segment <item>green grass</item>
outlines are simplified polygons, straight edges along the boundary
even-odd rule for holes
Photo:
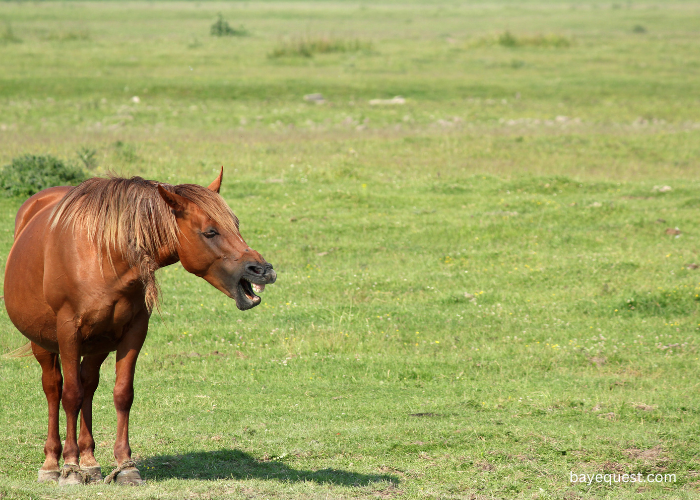
[[[165,181],[208,184],[225,165],[223,194],[240,219],[245,240],[276,266],[279,282],[266,288],[261,306],[242,314],[222,294],[176,265],[159,272],[164,301],[161,315],[154,315],[137,371],[130,443],[148,485],[135,489],[101,486],[68,490],[34,484],[46,431],[46,411],[38,364],[32,359],[0,361],[0,498],[253,498],[696,498],[700,483],[698,366],[700,258],[698,158],[700,154],[698,5],[694,2],[499,2],[477,4],[297,2],[210,3],[0,3],[0,19],[13,39],[0,38],[0,166],[26,154],[51,155],[101,174],[111,170]],[[115,358],[109,357],[95,399],[96,455],[106,474],[111,468],[116,419],[111,399]],[[371,41],[372,50],[317,52],[311,57],[267,57],[284,40]],[[674,484],[570,484],[570,473],[675,473]],[[20,200],[0,198],[0,254],[5,262]],[[209,28],[218,14],[251,32],[248,37],[211,37]],[[0,314],[0,351],[8,352],[24,343],[2,310]],[[369,105],[370,99],[407,98],[404,105]],[[325,104],[303,101],[310,93],[322,93]],[[518,43],[499,43],[505,32]]]

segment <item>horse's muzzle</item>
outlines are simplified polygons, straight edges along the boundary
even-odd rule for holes
[[[271,284],[275,282],[277,277],[272,265],[268,263],[262,264],[255,262],[246,265],[246,276],[251,282],[261,284]]]

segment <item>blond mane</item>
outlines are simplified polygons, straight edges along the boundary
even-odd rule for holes
[[[113,176],[108,178],[92,178],[71,189],[54,208],[50,218],[51,230],[55,229],[59,224],[75,233],[79,229],[86,232],[89,242],[95,246],[101,259],[106,255],[113,268],[113,253],[120,255],[131,268],[137,269],[145,290],[145,300],[149,312],[158,305],[159,288],[154,274],[158,267],[157,259],[159,254],[175,254],[178,249],[179,228],[172,210],[158,193],[158,185],[191,201],[218,224],[222,233],[238,234],[238,220],[223,199],[216,193],[204,187],[191,184],[173,185],[155,182],[138,177],[128,179]]]

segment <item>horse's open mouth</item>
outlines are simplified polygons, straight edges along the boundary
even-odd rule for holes
[[[262,293],[265,288],[264,284],[260,285],[252,283],[245,278],[241,278],[239,282],[239,296],[242,300],[236,303],[240,309],[245,310],[256,306],[261,302],[261,298],[255,293]]]

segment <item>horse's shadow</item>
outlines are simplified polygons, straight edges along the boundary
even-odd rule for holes
[[[242,451],[235,449],[225,449],[214,451],[205,451],[174,455],[156,455],[143,460],[138,465],[143,478],[147,480],[180,479],[210,480],[225,479],[268,479],[283,482],[301,482],[312,481],[318,483],[351,486],[366,486],[376,483],[387,482],[395,486],[400,482],[397,476],[382,474],[364,474],[336,469],[308,470],[297,470],[290,467],[280,460],[260,460]]]

